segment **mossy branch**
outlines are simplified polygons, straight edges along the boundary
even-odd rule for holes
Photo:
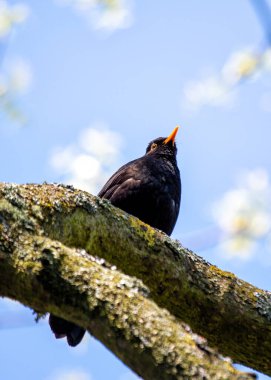
[[[116,266],[125,273],[140,278],[149,289],[151,298],[161,307],[167,308],[170,313],[189,324],[193,330],[209,339],[209,344],[218,347],[221,353],[230,357],[234,360],[271,375],[271,294],[257,288],[237,278],[233,274],[219,270],[179,244],[171,240],[164,234],[151,228],[145,224],[110,205],[107,201],[103,201],[84,192],[60,185],[16,185],[0,184],[0,251],[5,252],[5,258],[0,263],[6,262],[8,256],[12,268],[15,252],[25,234],[49,238],[70,247],[84,249],[90,254],[104,259]],[[4,284],[1,279],[0,293],[19,300],[37,309],[45,310],[41,305],[46,305],[46,311],[50,311],[84,326],[111,348],[109,343],[102,336],[104,323],[106,332],[111,324],[93,316],[95,323],[100,324],[99,332],[94,332],[91,320],[79,315],[86,306],[84,296],[81,304],[80,292],[72,287],[75,292],[74,305],[69,305],[71,294],[65,297],[60,309],[57,302],[51,303],[52,294],[48,292],[50,303],[40,299],[40,305],[34,305],[30,286],[28,299],[20,297],[20,283],[32,275],[31,263],[35,262],[35,252],[32,252],[27,275],[20,277],[20,272],[12,276],[14,283],[19,280],[18,287],[6,283],[9,293],[4,293]],[[80,271],[75,272],[71,269],[69,281],[75,276],[75,284],[82,285]],[[116,350],[114,346],[112,351],[121,357],[123,349]],[[49,265],[51,277],[56,268]],[[16,257],[16,262],[20,262],[19,252]],[[87,281],[83,284],[87,289]],[[77,268],[76,259],[73,263]],[[43,267],[42,273],[47,273]]]
[[[0,292],[2,296],[12,297],[29,306],[41,313],[49,312],[78,324],[85,328],[102,342],[125,363],[142,377],[147,380],[202,379],[223,379],[227,380],[236,379],[252,379],[253,375],[242,373],[236,370],[229,361],[225,360],[209,347],[204,339],[192,333],[189,327],[183,323],[179,322],[164,309],[160,309],[155,303],[147,298],[148,291],[141,281],[123,274],[102,260],[93,258],[83,250],[68,248],[58,242],[39,236],[24,233],[17,241],[12,252],[1,251],[0,268],[1,272],[0,283]]]

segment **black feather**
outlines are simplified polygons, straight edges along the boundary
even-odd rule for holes
[[[165,138],[158,138],[149,143],[145,155],[138,159],[132,161],[123,166],[114,174],[110,178],[98,194],[99,197],[107,199],[115,206],[140,219],[151,226],[159,229],[170,235],[172,232],[178,217],[181,199],[181,184],[180,175],[176,159],[177,149],[175,143],[171,141],[165,144]],[[69,345],[74,346],[80,343],[84,335],[85,330],[74,324],[57,317],[50,315],[49,322],[52,330],[57,338],[67,337]]]

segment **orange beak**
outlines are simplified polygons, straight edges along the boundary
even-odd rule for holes
[[[176,126],[175,128],[169,136],[164,140],[164,144],[166,144],[170,142],[171,140],[172,144],[174,144],[175,138],[177,134],[179,127],[180,126]]]

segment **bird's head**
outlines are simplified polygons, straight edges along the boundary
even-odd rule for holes
[[[176,157],[177,151],[176,143],[175,142],[175,138],[179,128],[179,126],[176,126],[176,127],[168,137],[161,137],[157,138],[149,143],[146,150],[146,154],[150,155],[155,154]]]

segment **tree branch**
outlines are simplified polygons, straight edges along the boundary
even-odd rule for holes
[[[129,275],[135,276],[143,280],[150,290],[150,294],[157,304],[168,309],[172,314],[188,323],[197,332],[208,338],[211,345],[217,346],[224,355],[230,356],[236,361],[271,375],[271,308],[270,304],[271,294],[257,288],[239,279],[230,273],[219,270],[188,250],[184,249],[180,244],[171,240],[164,234],[151,228],[137,219],[115,208],[108,203],[81,191],[68,187],[53,185],[9,185],[1,184],[0,189],[0,248],[3,252],[14,252],[19,237],[18,230],[23,234],[26,230],[35,235],[47,236],[68,246],[84,248],[91,254],[105,259]],[[75,308],[72,312],[76,317],[73,321],[81,323],[81,319],[77,316]],[[56,315],[63,316],[61,310],[52,310]],[[86,321],[82,319],[82,326],[86,326]],[[3,291],[3,283],[0,290]]]
[[[100,340],[125,363],[146,380],[160,379],[165,380],[196,378],[217,379],[253,379],[252,375],[242,373],[233,368],[230,362],[223,359],[213,350],[208,347],[204,339],[192,333],[188,326],[183,323],[179,323],[165,309],[161,309],[147,298],[148,291],[141,281],[125,275],[111,267],[102,260],[96,259],[82,250],[70,249],[58,242],[42,237],[25,233],[21,233],[12,254],[6,250],[1,252],[0,261],[1,276],[0,281],[0,295],[11,297],[43,313],[48,311],[82,326]],[[8,241],[7,237],[0,242]]]

